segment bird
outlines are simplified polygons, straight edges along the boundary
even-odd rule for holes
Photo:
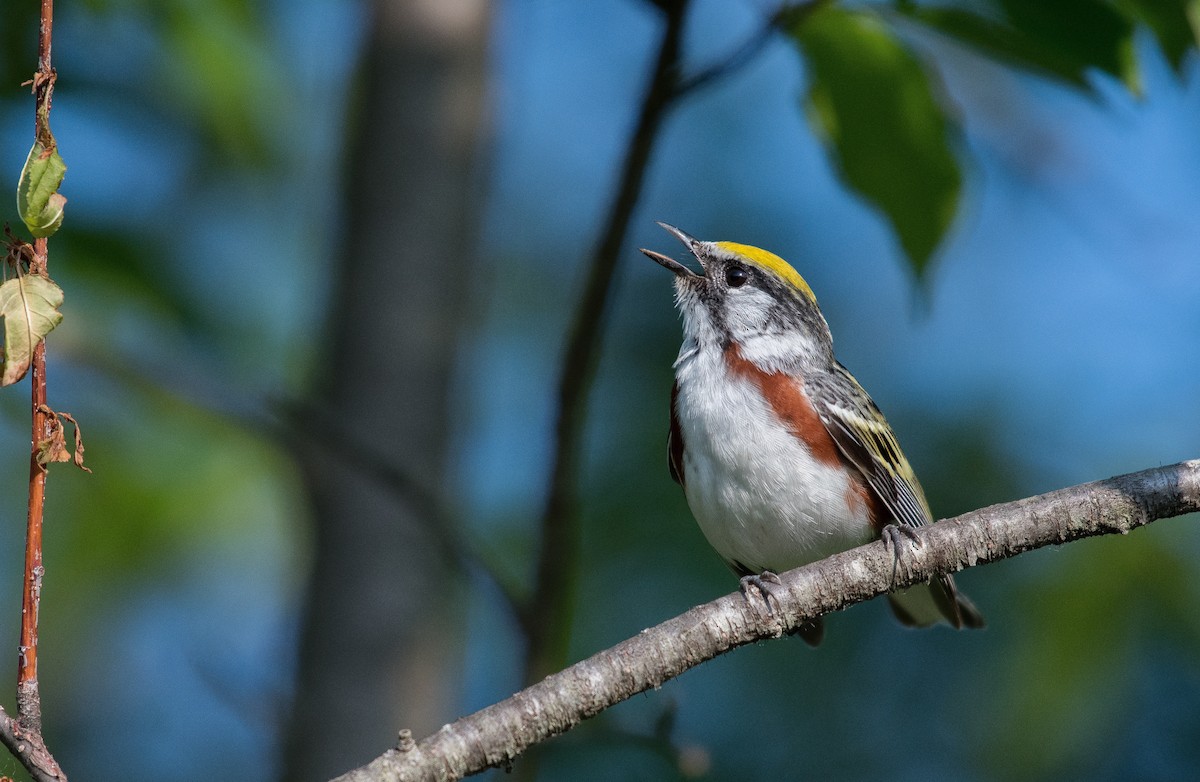
[[[681,242],[700,265],[699,273],[668,255],[644,248],[641,252],[674,274],[675,301],[682,317],[683,340],[674,368],[667,450],[670,476],[683,488],[687,503],[708,542],[739,577],[747,600],[755,587],[770,608],[770,584],[779,582],[777,574],[878,539],[896,540],[894,533],[906,534],[934,521],[923,490],[885,417],[856,379],[834,356],[832,335],[809,283],[784,259],[758,247],[726,241],[701,241],[672,225],[657,223]],[[943,621],[956,628],[983,628],[983,616],[947,575],[887,596],[893,612],[902,624],[921,628]],[[796,630],[812,647],[821,643],[825,628],[820,617]]]

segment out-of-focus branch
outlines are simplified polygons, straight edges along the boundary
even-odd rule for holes
[[[553,467],[540,525],[540,548],[534,592],[522,618],[529,645],[526,657],[525,681],[529,684],[562,665],[570,626],[570,610],[578,568],[580,531],[576,505],[577,477],[588,394],[596,367],[620,251],[624,247],[630,218],[639,198],[647,165],[664,119],[672,107],[689,94],[737,70],[753,58],[782,23],[795,23],[829,0],[818,0],[782,5],[752,35],[726,55],[689,75],[681,74],[682,36],[689,0],[655,0],[666,16],[663,36],[653,73],[625,158],[619,182],[601,237],[590,261],[587,282],[568,337],[559,384]]]
[[[795,25],[803,22],[805,18],[823,5],[827,5],[832,0],[807,0],[799,3],[784,3],[765,19],[761,26],[736,48],[728,54],[688,75],[681,77],[676,86],[677,93],[680,97],[699,89],[737,70],[752,60],[762,49],[781,25]]]
[[[399,505],[408,505],[416,515],[429,520],[429,530],[441,549],[444,559],[481,578],[495,588],[516,620],[520,620],[522,603],[513,585],[504,579],[500,571],[473,542],[463,530],[448,498],[416,476],[416,470],[397,463],[396,457],[386,454],[374,444],[373,440],[339,426],[334,418],[312,405],[297,403],[284,406],[285,425],[277,433],[294,444],[294,448],[324,450],[355,467],[392,493]]]
[[[592,381],[608,314],[618,254],[625,243],[629,222],[639,197],[648,162],[662,122],[673,99],[677,96],[682,32],[689,0],[660,3],[666,16],[662,40],[651,80],[624,160],[619,181],[601,237],[588,265],[588,277],[566,344],[560,376],[552,473],[540,524],[540,549],[534,592],[525,614],[524,628],[528,641],[525,680],[531,683],[561,666],[564,658],[578,566],[580,529],[576,501],[578,467],[586,409],[587,393]]]
[[[707,660],[738,647],[788,633],[816,617],[932,578],[1036,549],[1102,534],[1125,533],[1156,520],[1200,511],[1200,459],[1099,481],[976,511],[915,530],[912,548],[895,552],[882,542],[872,543],[780,575],[781,584],[772,589],[771,612],[737,592],[695,608],[557,673],[501,702],[449,724],[418,743],[408,738],[367,765],[339,777],[336,782],[399,782],[403,780],[455,780],[490,767],[507,765],[535,744],[562,733],[620,701],[650,689]]]

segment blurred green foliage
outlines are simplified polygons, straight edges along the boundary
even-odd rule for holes
[[[1087,90],[1093,73],[1100,72],[1122,79],[1134,93],[1142,90],[1133,37],[1140,24],[1150,31],[1176,71],[1181,73],[1186,53],[1196,48],[1200,7],[1194,0],[1130,0],[1116,4],[1103,0],[999,0],[994,4],[929,4],[900,1],[865,5],[824,3],[799,4],[785,18],[809,68],[808,106],[813,127],[824,137],[847,185],[884,213],[918,277],[924,273],[958,211],[961,182],[959,152],[952,130],[957,118],[941,88],[937,62],[919,42],[919,28],[935,31],[1013,67],[1029,69]]]

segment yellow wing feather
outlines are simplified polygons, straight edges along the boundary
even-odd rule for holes
[[[858,393],[854,399],[824,399],[826,415],[822,417],[830,433],[847,459],[862,472],[868,484],[892,514],[896,523],[914,527],[932,522],[932,515],[922,489],[909,462],[903,453],[890,426],[866,393],[848,373],[843,374]]]

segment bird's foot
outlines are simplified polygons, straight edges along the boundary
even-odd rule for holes
[[[881,537],[886,549],[893,553],[893,568],[892,579],[895,580],[903,557],[902,552],[902,543],[907,542],[913,549],[922,547],[922,542],[914,527],[896,524],[890,524],[881,529]]]
[[[741,591],[747,602],[754,602],[750,594],[755,591],[764,603],[769,614],[774,616],[775,611],[771,601],[774,600],[776,604],[780,603],[779,598],[773,593],[771,585],[781,585],[781,580],[777,574],[769,570],[765,570],[760,574],[752,574],[744,576],[740,579]]]

